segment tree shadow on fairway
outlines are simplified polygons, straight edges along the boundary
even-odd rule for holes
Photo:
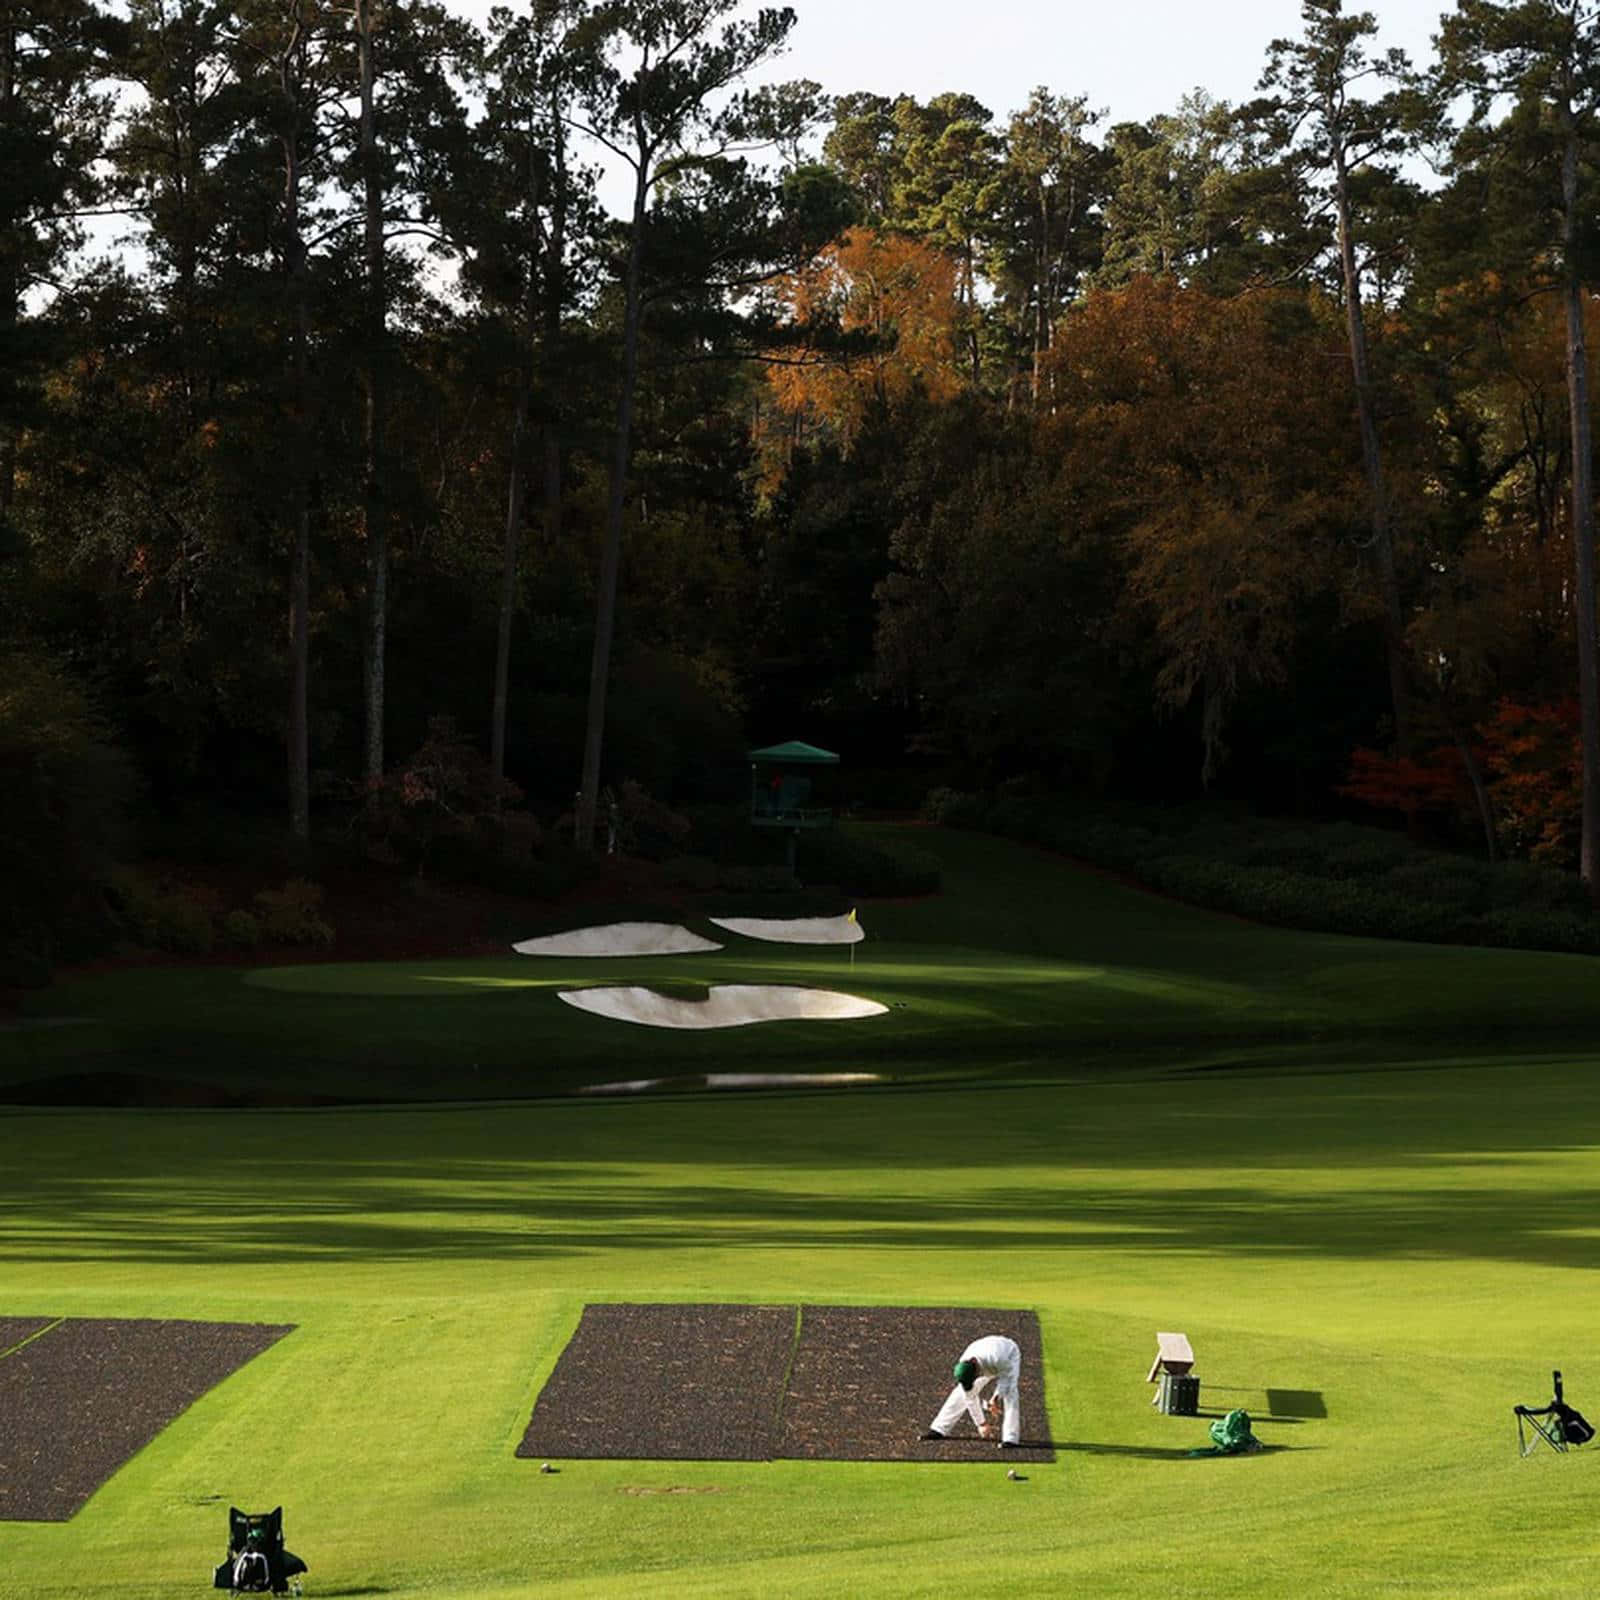
[[[0,1180],[0,1257],[38,1262],[110,1258],[132,1263],[284,1263],[353,1260],[532,1260],[664,1249],[918,1250],[948,1248],[955,1228],[967,1251],[1110,1249],[1253,1258],[1262,1266],[1299,1260],[1486,1260],[1587,1269],[1592,1266],[1600,1185],[1531,1185],[1455,1182],[1299,1191],[1268,1172],[1259,1184],[1083,1187],[1066,1168],[1062,1187],[983,1181],[983,1171],[963,1176],[935,1196],[911,1187],[912,1174],[879,1173],[872,1188],[835,1189],[814,1173],[807,1184],[781,1163],[752,1182],[747,1171],[725,1183],[672,1183],[658,1163],[638,1168],[622,1160],[473,1160],[418,1152],[403,1159],[362,1160],[347,1151],[318,1158],[244,1159],[230,1140],[217,1149],[214,1128],[198,1128],[179,1157],[102,1176],[93,1166],[21,1161]]]

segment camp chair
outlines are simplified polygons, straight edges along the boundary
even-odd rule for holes
[[[299,1575],[308,1570],[306,1562],[285,1549],[282,1528],[283,1510],[281,1506],[266,1514],[246,1514],[235,1508],[229,1509],[229,1541],[227,1557],[214,1570],[213,1587],[237,1594],[299,1595],[302,1590]]]
[[[1520,1454],[1525,1457],[1534,1451],[1541,1440],[1553,1450],[1564,1453],[1570,1448],[1582,1445],[1594,1437],[1594,1429],[1581,1414],[1564,1402],[1561,1372],[1553,1371],[1554,1396],[1549,1405],[1537,1409],[1518,1405],[1513,1408],[1517,1423]]]

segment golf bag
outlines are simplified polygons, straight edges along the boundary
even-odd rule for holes
[[[266,1514],[247,1514],[230,1507],[228,1555],[214,1570],[213,1587],[235,1594],[265,1594],[282,1595],[300,1592],[299,1575],[308,1570],[305,1562],[285,1548],[282,1530],[283,1510],[281,1506]]]
[[[1520,1454],[1525,1457],[1533,1451],[1541,1440],[1554,1450],[1565,1453],[1569,1448],[1581,1446],[1594,1438],[1595,1430],[1579,1412],[1564,1402],[1561,1372],[1553,1371],[1553,1400],[1543,1408],[1530,1408],[1519,1405],[1513,1408],[1517,1423]]]

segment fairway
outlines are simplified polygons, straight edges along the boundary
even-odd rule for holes
[[[245,1111],[6,1111],[0,1182],[0,1318],[113,1317],[288,1325],[298,1329],[197,1400],[63,1523],[0,1522],[7,1600],[164,1596],[203,1588],[225,1545],[227,1508],[285,1509],[290,1546],[308,1562],[307,1595],[505,1596],[946,1594],[1575,1596],[1592,1592],[1598,1452],[1518,1458],[1512,1405],[1545,1403],[1555,1366],[1578,1409],[1600,1414],[1600,1352],[1594,1330],[1600,1100],[1595,1053],[1573,1041],[1596,1013],[1594,962],[1275,934],[1169,905],[1051,863],[1043,908],[1001,919],[1007,872],[1041,883],[1038,856],[956,837],[947,895],[923,905],[863,906],[857,992],[902,988],[901,1083],[848,1092]],[[1053,1462],[1006,1465],[810,1460],[557,1460],[550,1475],[515,1454],[532,1409],[587,1305],[1022,1306],[1038,1313]],[[1269,1451],[1253,1457],[1196,1460],[1208,1419],[1160,1416],[1145,1380],[1158,1329],[1183,1329],[1194,1343],[1204,1411],[1244,1405]],[[870,1022],[749,1028],[696,1059],[857,1066],[821,1045]],[[1202,1026],[1184,1048],[1167,1013],[1117,1055],[1108,1010],[1135,1029],[1148,1008],[1134,993],[1049,976],[1068,966],[1161,976]],[[915,974],[919,957],[954,974],[958,946],[1035,998],[1025,1014],[979,1027],[982,998]],[[1522,979],[1549,1026],[1461,1035]],[[1295,995],[1320,1026],[1274,1046],[1270,995]],[[278,996],[295,992],[205,971],[149,975]],[[1102,1039],[1098,1073],[1055,1059],[1065,1040]],[[98,978],[50,994],[50,1007],[89,1016]],[[591,1025],[552,999],[549,1052]],[[382,1008],[329,965],[337,1007]],[[589,962],[585,981],[646,981],[632,965]],[[594,1075],[658,1060],[595,1047]],[[930,1416],[948,1389],[951,1352],[924,1379]],[[963,862],[998,888],[963,899]],[[767,964],[823,960],[782,949]]]

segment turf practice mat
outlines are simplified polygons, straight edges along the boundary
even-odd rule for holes
[[[763,1460],[774,1454],[784,1378],[795,1343],[795,1306],[644,1304],[587,1305],[578,1326],[536,1402],[518,1457]]]
[[[0,1360],[0,1520],[65,1522],[112,1474],[208,1390],[291,1331],[289,1326],[176,1321],[69,1318]]]
[[[738,1460],[777,1459],[994,1461],[998,1448],[963,1423],[965,1435],[924,1445],[918,1439],[950,1390],[952,1364],[971,1340],[993,1332],[1013,1337],[1022,1348],[1022,1447],[1004,1454],[1015,1461],[1053,1461],[1044,1400],[1039,1322],[1032,1311],[936,1308],[609,1304],[588,1306],[537,1400],[518,1457]]]
[[[979,1438],[969,1419],[960,1422],[956,1436],[942,1442],[918,1442],[952,1387],[951,1367],[968,1343],[989,1333],[1007,1335],[1021,1346],[1021,1448],[1004,1451],[1006,1461],[1053,1461],[1043,1384],[1041,1336],[1037,1317],[1033,1311],[957,1308],[805,1307],[785,1402],[777,1455],[784,1458],[873,1460],[994,1461],[998,1453],[996,1444]]]

